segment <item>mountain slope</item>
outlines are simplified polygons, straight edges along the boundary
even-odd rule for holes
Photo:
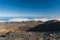
[[[24,21],[22,22],[0,22],[0,29],[14,29],[22,31],[26,31],[26,30],[36,26],[37,25],[44,23],[41,21]]]
[[[43,24],[39,24],[39,25],[32,28],[26,31],[60,31],[60,21],[56,20],[51,20],[49,21],[48,21]]]

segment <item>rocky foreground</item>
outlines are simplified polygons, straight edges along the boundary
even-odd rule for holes
[[[0,36],[0,40],[60,40],[60,32],[7,32],[9,33],[1,34]]]

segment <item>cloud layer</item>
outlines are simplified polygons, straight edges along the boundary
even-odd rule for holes
[[[39,20],[44,22],[50,20],[59,20],[60,22],[60,18],[20,18],[16,17],[18,18],[9,18],[6,20],[2,19],[4,20],[0,20],[0,22],[19,22],[26,21],[30,21],[34,20],[35,21],[39,21]]]

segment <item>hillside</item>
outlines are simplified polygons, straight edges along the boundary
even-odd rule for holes
[[[42,21],[24,21],[22,22],[0,22],[0,31],[5,30],[8,31],[6,30],[14,32],[15,31],[25,31],[31,28],[43,23]],[[3,31],[3,32],[4,32],[5,31]]]
[[[56,20],[49,20],[51,21],[47,21],[43,24],[39,24],[39,25],[32,28],[26,31],[60,31],[60,21]]]
[[[39,21],[29,21],[17,22],[0,22],[0,32],[3,30],[6,30],[7,33],[7,29],[9,33],[10,31],[13,32],[26,31],[40,31],[38,32],[43,31],[60,31],[60,21],[56,20],[50,20],[45,22]],[[4,32],[6,31],[2,31]]]

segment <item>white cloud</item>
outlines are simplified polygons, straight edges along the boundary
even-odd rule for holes
[[[28,21],[32,21],[30,19],[26,18],[14,18],[7,20],[10,22],[17,22]]]
[[[53,19],[41,18],[42,19],[38,18],[31,19],[27,18],[11,18],[13,19],[9,19],[8,22],[19,22],[26,21],[30,21],[34,20],[35,21],[39,21],[39,20],[44,22],[50,20],[51,20]]]
[[[7,21],[0,20],[0,22],[5,22]]]
[[[49,20],[53,20],[51,19],[43,18],[39,19],[41,18],[37,19],[33,19],[33,20],[38,21],[39,20],[44,22]]]
[[[45,22],[49,20],[59,20],[60,22],[60,18],[35,18],[31,19],[27,18],[13,18],[5,20],[0,20],[0,22],[17,22],[28,21],[32,21],[33,20],[38,21],[39,20]]]

